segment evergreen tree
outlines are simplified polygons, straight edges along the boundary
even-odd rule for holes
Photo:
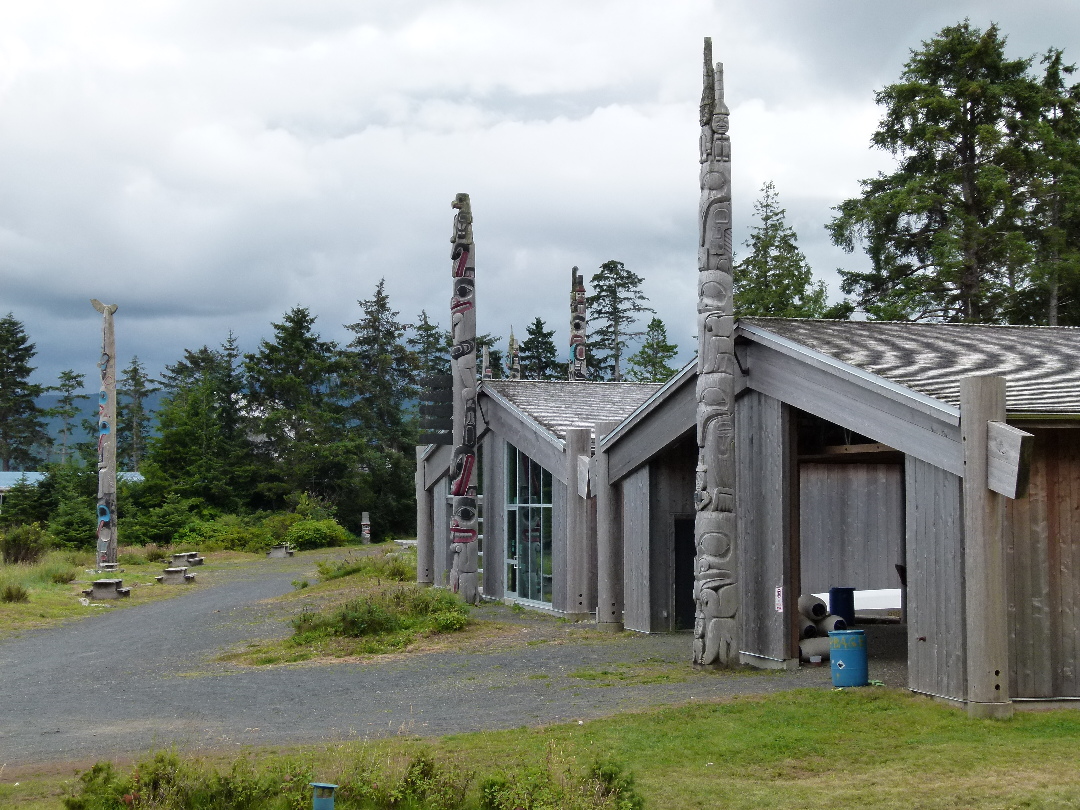
[[[565,364],[558,359],[558,352],[553,340],[555,330],[545,330],[545,323],[539,316],[526,329],[527,338],[520,344],[519,359],[523,379],[536,380],[561,380],[566,378]]]
[[[762,196],[753,206],[760,223],[752,228],[750,237],[745,244],[750,250],[749,255],[733,267],[734,310],[736,317],[753,316],[796,318],[821,318],[826,312],[827,296],[824,282],[814,282],[812,270],[798,246],[796,232],[786,224],[786,210],[780,206],[774,184],[770,181],[762,185]]]
[[[1075,73],[1075,66],[1064,64],[1062,50],[1052,47],[1042,59],[1045,69],[1039,88],[1038,118],[1031,126],[1026,152],[1029,167],[1028,184],[1028,236],[1033,245],[1034,259],[1031,276],[1032,284],[1022,297],[1017,311],[1011,321],[1024,323],[1080,325],[1080,84],[1067,85],[1065,78]]]
[[[89,395],[78,393],[85,386],[85,375],[77,373],[73,370],[69,369],[61,372],[58,379],[58,384],[49,390],[60,394],[57,404],[46,412],[46,416],[60,420],[60,437],[59,458],[60,464],[66,464],[71,460],[75,445],[73,434],[76,426],[76,419],[82,411],[78,403],[91,399]]]
[[[629,358],[630,368],[629,379],[636,382],[667,382],[678,370],[669,365],[678,352],[678,347],[668,342],[666,327],[661,318],[653,317],[648,324],[644,341],[639,351]]]
[[[160,506],[169,495],[182,499],[198,498],[211,507],[227,511],[236,511],[248,505],[261,505],[255,489],[262,471],[255,465],[247,435],[239,349],[231,332],[219,351],[204,346],[195,351],[185,350],[184,358],[166,368],[160,380],[166,392],[157,413],[158,435],[149,442],[146,462],[142,468],[147,480],[146,490],[157,495],[153,505]]]
[[[359,527],[362,509],[370,512],[373,537],[384,537],[393,532],[409,531],[415,524],[414,489],[416,422],[405,413],[406,402],[417,395],[416,381],[420,358],[405,342],[406,326],[398,320],[399,313],[391,308],[384,281],[380,280],[372,297],[358,302],[362,312],[361,320],[346,326],[355,336],[346,349],[352,386],[350,398],[358,453],[357,475],[352,476],[349,497],[338,499],[340,519],[347,526]],[[435,332],[428,327],[427,339],[434,343]]]
[[[0,471],[34,468],[41,459],[36,449],[48,443],[46,426],[36,400],[44,391],[44,387],[30,382],[30,376],[36,368],[29,363],[36,354],[35,344],[30,342],[22,324],[9,313],[0,320]]]
[[[834,242],[851,253],[857,243],[864,244],[872,265],[867,271],[841,271],[843,292],[856,294],[856,303],[873,318],[995,322],[1005,319],[1030,252],[1021,227],[1024,213],[1022,140],[1039,94],[1027,73],[1031,59],[1007,59],[1004,38],[993,24],[985,33],[965,22],[946,28],[911,55],[899,80],[875,94],[885,112],[871,143],[898,156],[897,170],[862,182],[862,196],[842,202],[828,227]]]
[[[118,386],[117,453],[118,459],[122,460],[129,471],[138,472],[146,450],[147,440],[150,434],[151,417],[146,404],[148,397],[162,389],[153,385],[137,356],[133,356],[132,360],[122,373]]]
[[[411,328],[412,333],[406,341],[408,347],[417,356],[417,378],[450,374],[450,355],[451,341],[450,334],[436,323],[431,322],[426,312],[422,310],[415,323]]]
[[[628,341],[644,334],[632,328],[640,314],[655,311],[645,303],[648,299],[641,290],[642,278],[626,268],[621,261],[611,260],[601,265],[599,270],[589,281],[595,293],[587,298],[590,327],[588,338],[589,372],[597,378],[620,381],[622,377],[622,360],[627,351]],[[591,328],[595,324],[601,324],[598,328]]]
[[[248,406],[251,410],[255,457],[261,466],[262,480],[258,485],[262,505],[268,508],[281,508],[293,497],[305,492],[321,500],[332,500],[332,488],[348,466],[338,442],[342,438],[341,377],[343,366],[339,350],[333,342],[324,341],[313,329],[316,318],[305,308],[298,306],[287,312],[281,323],[272,323],[274,334],[271,340],[261,340],[258,352],[244,355]]]

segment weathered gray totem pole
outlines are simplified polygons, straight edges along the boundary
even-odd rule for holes
[[[570,344],[572,355],[569,365],[569,381],[583,381],[587,379],[586,351],[586,329],[587,325],[586,308],[586,299],[583,278],[575,265],[572,269],[572,286],[570,302],[571,318]]]
[[[735,524],[734,357],[733,338],[731,194],[729,111],[724,101],[723,65],[712,66],[712,39],[704,39],[704,84],[700,112],[700,182],[698,280],[698,317],[697,440],[699,452],[696,480],[696,546],[694,596],[696,607],[694,663],[698,665],[726,665],[738,663],[737,616],[739,601]]]
[[[97,567],[116,566],[118,539],[117,533],[116,482],[116,371],[114,322],[113,317],[118,305],[106,305],[95,299],[91,299],[92,306],[103,315],[102,355],[99,363],[101,386],[99,393],[98,424],[98,449]]]
[[[481,369],[481,377],[485,380],[493,379],[493,373],[490,366],[489,347],[485,345],[483,347]]]
[[[456,210],[452,239],[452,273],[453,289],[451,303],[452,330],[453,418],[454,451],[451,474],[452,513],[450,527],[452,560],[450,568],[450,585],[453,592],[460,593],[465,603],[476,604],[478,600],[478,520],[476,488],[472,481],[476,458],[476,399],[477,387],[476,362],[475,263],[470,199],[468,194],[458,193],[451,206]]]
[[[509,360],[509,379],[521,380],[521,370],[519,352],[519,345],[511,328],[508,346]]]

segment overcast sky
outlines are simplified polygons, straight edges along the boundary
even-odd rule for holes
[[[38,347],[36,382],[51,384],[63,368],[83,372],[94,389],[101,321],[88,299],[117,303],[116,334],[121,364],[137,354],[153,375],[189,348],[222,343],[231,328],[249,352],[295,304],[310,308],[322,337],[342,341],[381,277],[404,322],[424,310],[444,326],[449,322],[451,201],[456,192],[471,193],[477,254],[478,329],[506,337],[541,316],[562,348],[569,342],[569,269],[577,264],[588,279],[603,261],[616,258],[644,277],[644,290],[687,360],[693,351],[696,260],[697,146],[703,36],[714,38],[714,58],[724,62],[731,120],[737,253],[743,249],[762,182],[773,180],[812,267],[838,298],[836,267],[858,268],[865,258],[832,248],[823,228],[833,206],[858,193],[858,181],[892,165],[891,157],[868,148],[879,115],[873,92],[897,78],[912,48],[965,17],[982,29],[997,21],[1017,58],[1062,46],[1069,61],[1080,61],[1080,2],[1073,0],[950,2],[946,0],[758,0],[754,3],[689,0],[554,0],[544,3],[507,0],[1,0],[0,5],[0,315],[12,311]]]

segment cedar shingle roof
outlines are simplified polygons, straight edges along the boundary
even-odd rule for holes
[[[564,439],[567,428],[592,428],[595,422],[605,420],[622,421],[662,386],[650,383],[501,380],[483,380],[481,390],[503,398],[537,422],[559,439]]]
[[[1006,377],[1007,410],[1011,413],[1080,413],[1080,327],[1051,327],[924,323],[834,321],[769,318],[742,318],[739,323],[753,330],[761,329],[954,406],[959,406],[959,378],[974,374],[994,374]]]

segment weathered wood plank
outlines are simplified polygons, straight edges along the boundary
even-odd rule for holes
[[[600,439],[619,424],[613,420],[595,424],[596,449],[591,469],[596,502],[597,572],[597,606],[596,621],[600,628],[617,632],[623,628],[622,560],[621,515],[621,505],[618,489],[610,484],[608,473],[608,454],[601,449]]]
[[[441,446],[423,461],[424,487],[429,490],[433,489],[438,482],[448,474],[452,458],[453,448],[448,446]],[[418,453],[422,451],[418,447]]]
[[[566,604],[562,609],[569,613],[577,615],[590,613],[595,604],[595,580],[589,576],[590,571],[589,556],[595,553],[591,547],[588,526],[588,503],[586,497],[580,494],[581,461],[585,463],[586,489],[587,483],[588,460],[591,442],[591,429],[574,428],[566,430],[565,441],[566,469],[563,476],[573,484],[566,487],[567,497],[565,512],[566,552]]]
[[[609,479],[615,484],[686,433],[695,429],[696,417],[695,378],[691,377],[686,383],[675,390],[649,414],[649,418],[642,420],[629,431],[617,438],[608,449],[609,457]]]
[[[771,666],[797,664],[797,632],[794,616],[799,590],[797,558],[798,523],[794,509],[798,495],[797,454],[792,409],[779,401],[757,391],[746,391],[736,402],[737,514],[739,593],[740,657],[746,663]],[[782,613],[776,610],[777,588],[782,588]]]
[[[968,713],[974,717],[1009,716],[1012,711],[1008,688],[1010,659],[1008,647],[1009,634],[1003,534],[1004,504],[1002,496],[988,488],[989,422],[1005,420],[1005,378],[996,376],[971,376],[960,379],[961,429],[964,451],[964,467],[965,603],[967,638]]]
[[[417,583],[430,585],[434,583],[434,573],[433,560],[434,552],[433,499],[432,493],[425,485],[425,477],[424,462],[422,458],[425,448],[416,447],[417,467],[415,478],[417,509]]]
[[[502,599],[505,595],[506,507],[506,444],[502,439],[489,432],[484,438],[482,451],[483,475],[484,556],[483,589],[485,596]]]
[[[516,413],[508,413],[501,401],[481,395],[482,411],[487,419],[488,427],[499,436],[516,447],[553,474],[555,478],[565,484],[567,472],[561,441],[549,435],[539,426]]]
[[[987,467],[988,473],[988,485],[990,489],[1012,499],[1023,497],[1027,490],[1029,479],[1034,437],[1032,434],[1009,425],[1001,421],[991,421],[988,425]]]
[[[650,603],[650,494],[649,490],[650,480],[648,464],[623,479],[620,485],[622,500],[624,624],[626,629],[652,633]]]
[[[748,347],[749,367],[748,387],[766,394],[958,475],[963,475],[963,452],[957,427],[898,401],[831,375],[825,371],[799,362],[765,346],[752,344]]]

